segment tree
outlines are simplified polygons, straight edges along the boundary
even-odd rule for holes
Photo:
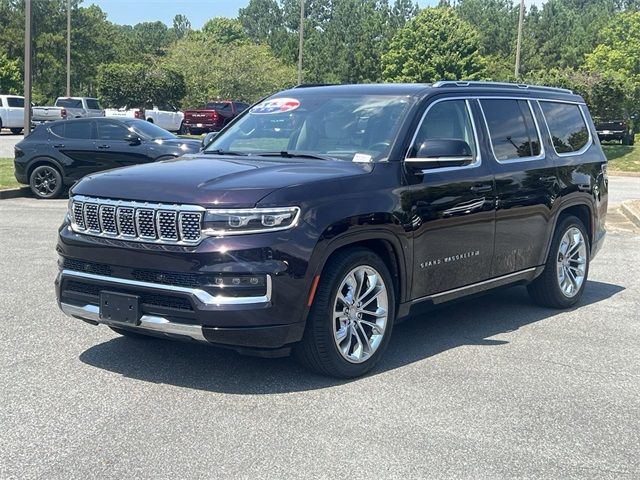
[[[388,81],[401,82],[431,82],[444,79],[481,79],[485,71],[485,62],[479,51],[480,47],[479,35],[468,23],[460,19],[451,8],[428,8],[423,10],[394,35],[387,52],[382,57],[384,79]]]
[[[20,93],[22,85],[22,80],[20,64],[17,60],[10,60],[5,53],[0,52],[0,92],[17,94]]]
[[[185,15],[181,14],[176,14],[172,22],[173,26],[173,31],[176,38],[179,39],[183,37],[191,28],[191,23]]]
[[[243,29],[243,27],[239,20],[222,17],[214,17],[205,23],[202,29],[203,33],[214,38],[219,43],[223,44],[240,43],[248,41],[248,38]]]

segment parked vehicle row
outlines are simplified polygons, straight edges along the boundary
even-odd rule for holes
[[[153,124],[139,119],[116,119],[96,117],[52,122],[37,126],[33,132],[15,146],[15,176],[20,183],[28,184],[37,198],[55,198],[61,195],[65,186],[69,186],[84,176],[99,171],[131,165],[173,159],[185,154],[198,152],[200,148],[200,141],[180,138]]]
[[[573,307],[584,292],[591,262],[603,244],[608,197],[607,163],[584,100],[568,90],[510,84],[447,81],[429,85],[350,85],[300,88],[281,92],[254,106],[215,137],[202,154],[152,165],[142,165],[86,176],[71,188],[68,214],[59,232],[57,248],[60,258],[55,292],[64,313],[95,325],[104,324],[126,336],[150,335],[208,343],[271,357],[293,353],[314,371],[337,377],[354,377],[370,371],[383,355],[397,321],[426,307],[509,284],[526,284],[534,301],[551,308]]]
[[[109,117],[124,117],[142,119],[155,124],[168,131],[177,132],[181,131],[183,122],[184,114],[175,107],[167,106],[150,105],[148,108],[134,108],[106,109],[105,114]]]

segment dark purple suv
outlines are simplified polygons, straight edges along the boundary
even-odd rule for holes
[[[326,375],[352,378],[373,368],[388,345],[394,324],[418,309],[508,284],[526,284],[537,303],[562,309],[576,304],[585,288],[590,262],[603,243],[607,200],[606,162],[584,100],[567,90],[480,82],[440,82],[430,85],[358,85],[299,88],[281,92],[251,107],[224,129],[202,153],[185,159],[118,169],[85,177],[71,189],[68,214],[59,235],[60,272],[55,284],[62,311],[92,324],[104,324],[126,336],[151,335],[209,343],[263,356],[281,356],[294,352],[308,366]]]

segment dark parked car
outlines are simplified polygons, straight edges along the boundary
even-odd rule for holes
[[[181,129],[182,133],[199,134],[209,132],[216,132],[220,130],[241,113],[250,107],[246,103],[227,100],[219,100],[208,102],[202,109],[197,109],[185,110]]]
[[[624,145],[634,145],[634,134],[629,122],[625,120],[615,120],[613,121],[600,121],[596,123],[597,134],[601,142],[602,141],[613,141],[611,140],[619,141]]]
[[[85,175],[113,168],[172,159],[188,153],[199,152],[200,142],[189,139],[182,139],[151,123],[136,119],[91,118],[60,121],[40,125],[28,136],[15,146],[15,176],[20,183],[29,184],[34,194],[39,198],[55,198],[61,195],[65,186],[70,186]]]
[[[607,164],[584,100],[568,90],[475,82],[439,82],[432,85],[351,85],[304,88],[281,92],[251,108],[215,138],[201,155],[185,160],[138,166],[86,177],[72,188],[68,215],[59,231],[60,272],[56,280],[58,301],[63,312],[92,324],[105,324],[124,336],[152,335],[210,343],[264,356],[286,355],[293,350],[302,361],[319,373],[351,378],[366,372],[379,360],[388,343],[395,323],[422,308],[508,284],[526,284],[535,302],[562,309],[577,304],[585,288],[590,263],[604,242],[608,192]]]

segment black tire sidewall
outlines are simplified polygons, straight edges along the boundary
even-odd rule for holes
[[[326,267],[317,290],[314,305],[309,315],[306,335],[309,334],[325,348],[323,357],[325,373],[336,377],[351,378],[363,375],[375,366],[384,353],[391,337],[395,316],[395,292],[392,278],[386,265],[375,253],[367,249],[360,248],[349,251],[337,258]],[[348,272],[357,267],[364,265],[370,266],[380,273],[384,282],[388,296],[388,315],[384,338],[378,348],[369,359],[361,363],[352,363],[345,359],[339,351],[334,339],[333,324],[333,309],[339,286]],[[312,340],[307,337],[306,341]]]
[[[29,180],[29,185],[32,191],[36,198],[41,199],[53,199],[58,198],[61,194],[64,188],[62,177],[60,173],[57,168],[51,165],[40,165],[34,169],[31,173]],[[45,196],[41,195],[37,190],[34,185],[34,181],[36,173],[41,170],[46,168],[51,169],[56,177],[57,187],[51,195]]]

